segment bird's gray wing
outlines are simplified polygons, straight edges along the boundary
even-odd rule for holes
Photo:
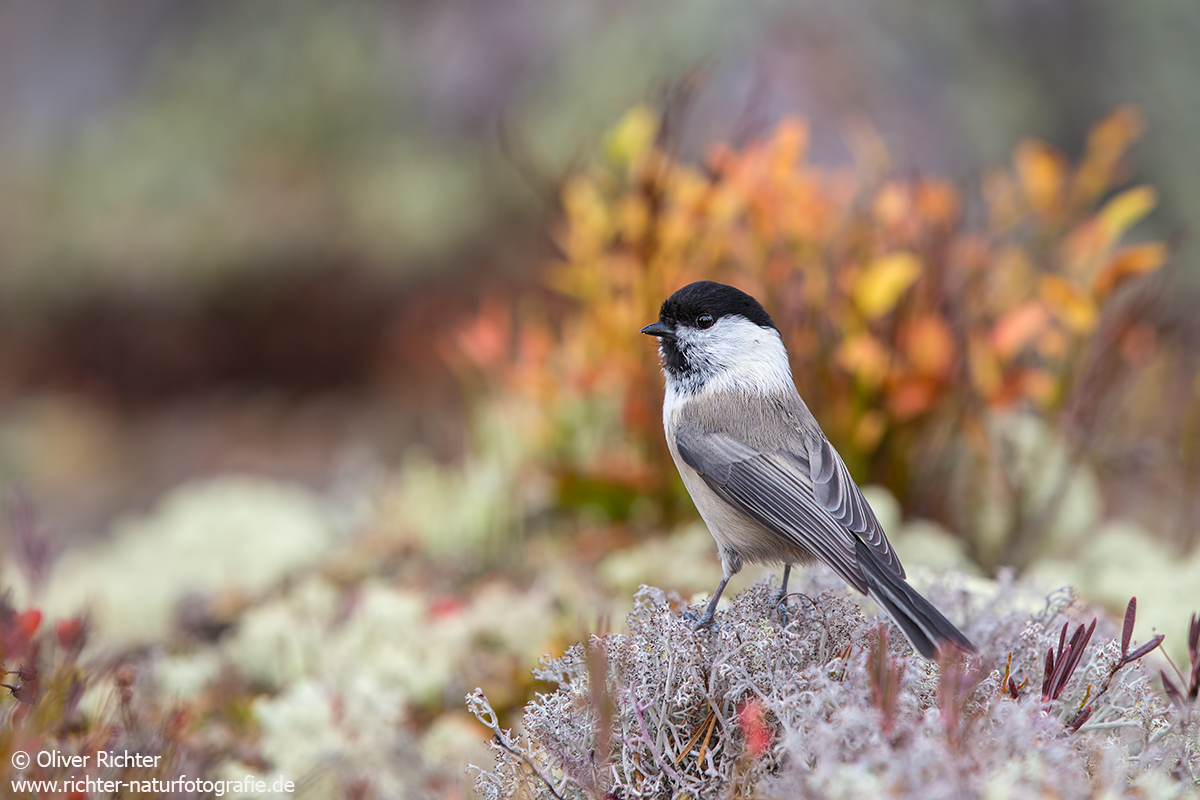
[[[820,506],[842,527],[861,538],[885,566],[901,578],[905,577],[903,566],[869,505],[838,453],[824,435],[819,435],[806,444],[813,496]]]
[[[675,428],[676,446],[683,461],[698,473],[712,490],[732,506],[792,544],[807,549],[827,564],[848,583],[865,594],[868,588],[866,579],[857,562],[854,536],[817,500],[808,453],[785,450],[763,452],[732,436],[718,433],[706,433],[695,422],[683,421]]]

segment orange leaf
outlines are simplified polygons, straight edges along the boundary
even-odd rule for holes
[[[1026,397],[1044,407],[1052,403],[1057,393],[1057,382],[1053,374],[1043,369],[1028,369],[1019,374],[1018,380],[1021,393]]]
[[[1111,114],[1093,128],[1088,135],[1085,156],[1076,174],[1073,192],[1075,202],[1079,204],[1089,203],[1104,192],[1113,182],[1117,164],[1132,142],[1142,134],[1145,124],[1141,112],[1134,106],[1123,106]]]
[[[884,226],[896,227],[908,216],[911,206],[911,198],[907,187],[896,181],[890,181],[881,188],[876,195],[874,203],[874,215]]]
[[[1049,314],[1041,301],[1033,300],[1011,310],[997,321],[992,330],[991,337],[991,347],[1001,359],[1009,360],[1044,332],[1049,322]]]
[[[1037,352],[1046,359],[1059,359],[1066,356],[1069,343],[1065,334],[1059,327],[1051,326],[1037,340]]]
[[[959,212],[959,201],[958,194],[953,185],[945,181],[930,180],[922,182],[918,188],[917,203],[921,215],[932,224],[946,226],[950,225],[957,219]]]
[[[1130,278],[1156,270],[1166,262],[1168,255],[1167,247],[1160,241],[1123,249],[1115,254],[1112,258],[1097,274],[1093,283],[1093,290],[1099,298],[1105,297],[1120,283]]]
[[[1015,168],[1028,204],[1041,215],[1049,217],[1056,214],[1061,205],[1067,166],[1065,158],[1055,149],[1044,143],[1036,140],[1025,140],[1019,144],[1014,154]]]
[[[484,309],[475,319],[464,325],[457,338],[458,349],[464,354],[479,368],[495,367],[498,361],[503,358],[508,344],[508,333],[512,324],[505,307],[493,305]]]
[[[1124,105],[1117,109],[1099,123],[1095,125],[1089,133],[1087,141],[1087,157],[1101,157],[1107,161],[1114,161],[1122,155],[1132,142],[1141,136],[1145,127],[1145,120],[1141,111],[1134,105]]]
[[[1039,281],[1039,294],[1060,320],[1072,331],[1079,334],[1090,333],[1096,323],[1098,312],[1095,304],[1089,296],[1066,279],[1055,275],[1044,275]]]
[[[918,378],[906,380],[899,383],[888,392],[887,405],[891,414],[899,421],[907,421],[932,408],[937,398],[937,388],[935,384],[928,380]]]
[[[803,158],[808,142],[808,125],[796,116],[787,116],[780,121],[776,128],[771,144],[772,155],[771,162],[772,176],[778,181],[794,175],[796,166]]]
[[[953,334],[940,316],[930,314],[917,318],[906,326],[901,337],[905,351],[909,361],[918,373],[933,378],[943,378],[948,375],[953,365],[956,349]]]
[[[848,339],[839,347],[835,357],[836,362],[853,375],[864,385],[870,388],[875,388],[881,385],[887,372],[889,361],[889,354],[882,344],[868,333],[860,333]]]

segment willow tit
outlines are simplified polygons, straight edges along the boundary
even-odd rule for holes
[[[868,503],[795,388],[785,345],[772,319],[755,299],[734,287],[704,280],[682,287],[662,304],[659,319],[640,331],[658,338],[666,385],[662,416],[668,447],[692,499],[718,545],[724,575],[696,628],[712,626],[715,608],[728,580],[747,562],[785,564],[777,605],[784,599],[792,565],[822,561],[858,591],[870,595],[891,615],[920,654],[931,659],[945,642],[971,653],[975,649],[962,633],[904,581],[904,569]]]

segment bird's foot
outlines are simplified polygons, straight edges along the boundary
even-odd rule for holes
[[[778,613],[780,621],[782,627],[786,628],[789,621],[789,616],[787,608],[787,595],[786,590],[781,589],[775,596],[772,602],[774,607]]]
[[[778,612],[782,627],[786,628],[788,623],[788,615],[786,603],[787,593],[787,588],[791,570],[791,564],[786,564],[783,575],[780,589],[775,596],[773,602],[775,607]]]

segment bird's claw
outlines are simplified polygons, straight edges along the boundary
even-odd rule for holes
[[[775,596],[773,601],[773,605],[778,613],[780,621],[782,627],[786,628],[788,624],[789,618],[786,601],[787,597],[786,593],[782,591]]]

